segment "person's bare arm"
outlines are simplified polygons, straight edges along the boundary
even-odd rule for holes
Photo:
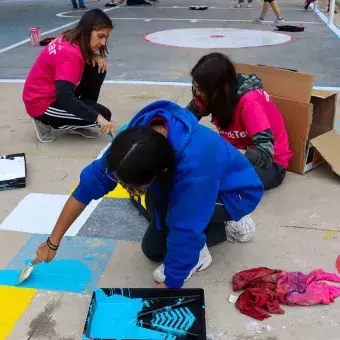
[[[70,196],[65,205],[60,215],[52,232],[49,237],[50,242],[54,245],[58,247],[63,237],[67,231],[70,227],[84,210],[86,205],[78,201],[74,197]],[[51,249],[47,244],[47,242],[42,243],[36,253],[37,256],[33,262],[34,264],[45,261],[47,263],[53,260],[56,255],[56,250]]]
[[[70,227],[84,210],[86,206],[82,203],[81,203],[71,196],[70,196],[65,205],[63,209],[49,238],[52,243],[58,246],[60,243],[64,235]]]
[[[103,156],[90,164],[81,172],[79,184],[67,201],[58,219],[52,232],[49,237],[48,241],[42,243],[36,252],[37,256],[33,262],[38,263],[43,261],[48,263],[52,261],[55,256],[62,239],[66,232],[84,210],[91,201],[100,199],[115,188],[117,184],[117,182],[111,179],[113,178],[106,175],[106,160],[109,150],[107,150]]]

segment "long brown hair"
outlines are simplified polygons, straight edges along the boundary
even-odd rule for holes
[[[199,89],[202,90],[207,97],[207,111],[212,114],[213,121],[217,123],[218,127],[224,130],[228,129],[233,117],[233,111],[237,103],[237,97],[236,82],[237,78],[235,68],[231,60],[226,55],[216,52],[204,56],[199,60],[190,73],[194,81],[199,85]]]
[[[93,9],[86,12],[81,18],[79,22],[76,27],[70,30],[66,31],[62,34],[63,39],[69,41],[71,44],[78,43],[82,52],[82,54],[86,62],[90,63],[94,55],[94,53],[90,45],[91,36],[91,32],[95,30],[99,30],[107,28],[111,29],[113,28],[113,24],[111,20],[102,10],[98,9]],[[99,53],[103,58],[108,54],[108,50],[106,45],[99,48]]]

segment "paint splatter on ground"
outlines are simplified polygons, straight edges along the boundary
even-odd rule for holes
[[[340,273],[340,254],[337,258],[336,263],[336,268],[339,273]]]

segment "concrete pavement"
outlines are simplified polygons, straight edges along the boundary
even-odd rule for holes
[[[339,331],[340,300],[329,306],[299,307],[283,306],[286,315],[277,315],[261,323],[243,315],[228,301],[232,276],[240,270],[260,266],[307,272],[317,268],[335,272],[335,260],[340,250],[340,226],[338,210],[340,181],[325,165],[303,176],[289,173],[283,185],[278,189],[268,192],[253,217],[257,224],[257,234],[249,244],[226,243],[212,248],[213,264],[207,270],[193,276],[184,287],[201,287],[205,289],[208,338],[214,340],[302,340],[340,340]],[[109,137],[103,136],[96,140],[87,140],[60,132],[56,141],[50,144],[42,144],[37,141],[32,127],[21,102],[22,83],[0,83],[0,153],[25,152],[27,157],[27,188],[1,192],[0,222],[9,221],[8,216],[19,215],[20,223],[10,224],[12,230],[4,230],[0,225],[0,276],[4,269],[14,269],[34,252],[31,245],[46,234],[53,226],[53,212],[61,208],[54,202],[57,194],[62,200],[77,183],[81,169],[95,159],[109,141]],[[130,223],[138,223],[141,229],[145,227],[145,222],[135,220],[126,222],[118,213],[124,212],[136,219],[134,208],[127,203],[120,206],[115,200],[125,198],[124,193],[118,191],[98,202],[70,237],[70,244],[58,260],[68,260],[79,255],[79,249],[91,250],[96,256],[83,255],[80,261],[92,268],[87,285],[102,287],[155,287],[150,273],[156,267],[142,255],[138,239],[140,231],[129,236],[111,233],[113,240],[105,240],[105,235],[88,236],[91,226],[104,231]],[[69,286],[60,291],[43,287],[19,288],[0,286],[0,340],[67,340],[80,339],[91,295],[86,289],[75,293]],[[156,99],[171,99],[184,106],[190,98],[190,87],[140,83],[139,85],[125,84],[104,84],[99,101],[111,109],[117,128],[130,119],[137,110]],[[280,47],[228,50],[239,60],[250,60],[261,63],[271,56],[282,55],[280,66],[289,66],[294,63],[294,57],[306,60],[306,69],[314,70],[330,83],[324,85],[338,85],[337,67],[330,74],[328,60],[335,60],[339,50],[339,43],[319,21],[304,37],[302,44],[317,46],[311,35],[319,29],[329,48],[329,59],[318,59],[322,54],[310,56],[308,50],[295,53],[288,44]],[[188,70],[203,51],[162,47],[149,44],[143,52],[139,68],[146,80],[189,80]],[[132,56],[121,59],[129,50],[127,44],[141,44],[141,26],[132,26],[127,22],[118,25],[114,42],[120,42],[119,34],[126,40],[117,54],[113,51],[108,79],[129,80],[139,78],[129,66]],[[2,78],[23,77],[37,52],[25,44],[0,55],[0,63],[7,67],[0,70]],[[52,217],[33,225],[31,216],[35,213],[34,205],[44,208],[44,215]],[[237,15],[245,20],[257,15],[261,5],[255,2],[254,9],[239,10]],[[286,6],[288,12],[297,17],[301,4],[291,0]],[[54,2],[45,13],[53,14],[63,11],[61,3]],[[162,23],[157,28],[189,27],[188,23]],[[32,199],[22,200],[31,193],[46,194],[43,202]],[[112,245],[110,257],[102,246],[111,241]],[[153,62],[155,48],[160,52],[160,57]],[[229,26],[244,28],[246,24],[234,23]],[[67,274],[73,281],[71,262]],[[45,6],[38,1],[35,11]],[[182,10],[173,16],[185,16]],[[270,24],[259,29],[270,30]],[[157,30],[155,26],[148,25],[148,29]],[[63,19],[63,24],[75,19]],[[220,1],[214,1],[215,5],[222,6]],[[160,58],[166,55],[167,64]],[[25,38],[18,33],[17,40]],[[19,210],[16,206],[25,202]],[[340,120],[339,111],[335,120]],[[161,5],[168,7],[165,0]],[[209,120],[203,122],[210,126]],[[99,255],[103,260],[97,261]]]

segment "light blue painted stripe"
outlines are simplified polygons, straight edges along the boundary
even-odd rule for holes
[[[340,30],[337,26],[333,24],[329,25],[328,23],[328,19],[326,15],[320,11],[317,7],[317,5],[315,5],[314,10],[317,15],[326,25],[339,39],[340,37]]]
[[[30,278],[25,281],[21,286],[24,287],[57,291],[65,291],[77,293],[91,294],[93,290],[97,287],[98,282],[108,263],[117,244],[115,240],[90,238],[77,236],[69,237],[64,237],[56,257],[50,264],[42,263],[36,266]],[[34,234],[13,259],[4,272],[0,270],[0,284],[6,284],[13,285],[7,280],[14,277],[13,275],[20,271],[29,262],[34,258],[38,246],[47,239],[48,235]]]

